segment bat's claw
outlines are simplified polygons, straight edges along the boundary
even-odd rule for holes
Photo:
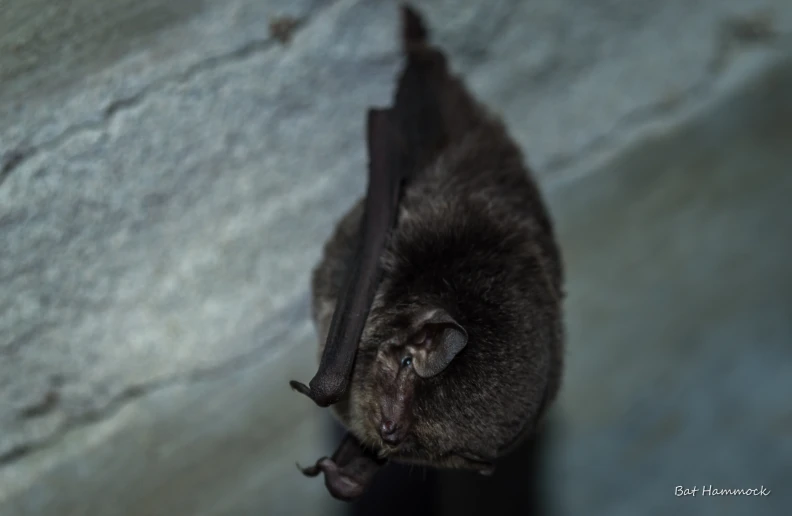
[[[292,380],[288,383],[292,389],[308,397],[320,407],[327,407],[337,402],[342,394],[346,389],[344,381],[330,375],[325,374],[317,385],[308,386],[300,382]],[[317,372],[317,377],[321,374]],[[317,380],[312,380],[312,384]]]
[[[328,457],[323,457],[319,459],[315,465],[303,468],[299,463],[296,463],[297,468],[307,477],[315,477],[319,475],[322,471],[321,467],[320,467],[319,463]]]
[[[294,380],[289,382],[290,387],[295,391],[310,397],[311,395],[311,391],[309,387],[302,383]]]

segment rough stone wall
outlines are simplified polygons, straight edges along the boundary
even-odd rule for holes
[[[313,329],[308,320],[308,275],[336,219],[364,189],[363,115],[368,105],[388,103],[398,64],[395,3],[360,0],[96,1],[0,0],[0,515],[314,514],[326,499],[321,482],[302,482],[292,466],[327,452],[319,427],[322,412],[287,390],[288,378],[309,379],[315,367]],[[784,0],[545,0],[474,2],[439,0],[419,3],[456,68],[479,95],[506,118],[550,198],[569,262],[570,370],[559,413],[569,431],[559,435],[551,486],[563,514],[646,514],[737,514],[748,505],[673,498],[675,482],[724,482],[777,482],[791,457],[789,405],[777,393],[791,390],[792,284],[786,272],[789,176],[792,4]],[[745,502],[778,509],[791,502],[780,483],[771,497]],[[612,467],[612,478],[596,472]]]

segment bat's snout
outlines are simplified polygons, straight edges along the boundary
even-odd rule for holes
[[[383,420],[380,426],[380,435],[383,441],[388,444],[394,446],[398,445],[402,442],[406,436],[405,427],[397,423],[390,419],[383,419]]]

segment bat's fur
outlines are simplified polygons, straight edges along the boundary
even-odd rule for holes
[[[492,461],[533,430],[544,409],[555,399],[561,382],[563,360],[562,291],[563,275],[562,260],[548,211],[520,151],[502,122],[476,101],[460,79],[446,72],[443,56],[423,39],[405,44],[405,50],[443,59],[440,100],[447,145],[407,182],[399,206],[398,218],[381,259],[383,274],[359,345],[349,390],[332,409],[336,416],[363,445],[393,461],[488,471]],[[408,376],[407,402],[395,415],[408,421],[409,432],[397,447],[384,442],[380,430],[383,405],[393,393],[391,382],[399,367],[399,352],[412,340],[422,317],[438,309],[450,315],[467,333],[467,344],[442,372],[430,378]],[[358,242],[363,208],[362,199],[343,217],[324,249],[324,255],[312,275],[313,315],[322,352],[339,292]]]

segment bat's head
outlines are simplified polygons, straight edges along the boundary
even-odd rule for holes
[[[361,348],[353,377],[351,392],[351,414],[354,427],[366,442],[382,450],[384,454],[415,447],[422,421],[416,417],[416,399],[421,397],[421,392],[428,382],[439,377],[466,346],[468,339],[467,331],[444,309],[433,307],[416,307],[397,313],[373,317],[374,323],[364,337],[365,344]]]

